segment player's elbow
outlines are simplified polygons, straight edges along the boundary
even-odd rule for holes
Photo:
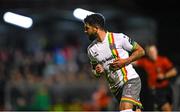
[[[138,43],[137,46],[137,50],[136,48],[137,52],[138,50],[139,58],[145,55],[145,51]]]
[[[145,54],[145,51],[142,47],[141,52],[142,56],[146,55]]]
[[[145,50],[141,47],[140,46],[138,50],[139,52],[139,58],[144,56],[145,54]]]
[[[174,77],[177,76],[177,69],[175,67],[171,70],[173,70]]]

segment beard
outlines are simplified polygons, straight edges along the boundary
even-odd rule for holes
[[[93,34],[89,34],[91,35],[88,35],[90,41],[94,41],[96,38],[97,37]]]
[[[97,38],[94,36],[89,36],[89,40],[92,41],[93,41]]]

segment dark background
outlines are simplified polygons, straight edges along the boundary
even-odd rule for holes
[[[82,21],[76,19],[73,15],[73,10],[77,8],[81,8],[95,12],[101,13],[105,16],[108,30],[115,32],[123,32],[135,40],[144,47],[146,45],[153,42],[157,45],[160,54],[170,58],[179,72],[180,66],[180,53],[179,49],[180,27],[180,20],[179,5],[177,0],[100,0],[0,0],[0,77],[0,109],[29,110],[35,108],[35,110],[47,110],[47,108],[33,107],[25,107],[22,102],[33,102],[34,94],[32,92],[25,94],[26,89],[20,92],[22,84],[16,87],[11,83],[19,84],[19,82],[33,80],[35,84],[43,83],[50,90],[52,102],[51,101],[51,106],[55,106],[56,102],[61,103],[70,103],[74,102],[77,104],[84,102],[91,99],[91,96],[97,86],[99,81],[95,80],[95,82],[90,76],[91,72],[86,52],[86,49],[90,42],[84,33]],[[8,11],[33,18],[33,26],[29,29],[25,29],[3,22],[3,14]],[[57,61],[54,57],[53,64],[59,67],[60,73],[53,71],[51,75],[49,72],[43,74],[43,70],[50,64],[45,62],[51,62],[46,57],[56,54],[59,49],[61,53],[67,53],[65,57]],[[152,106],[150,102],[151,98],[148,94],[146,79],[146,76],[141,76],[143,81],[142,98],[146,110],[152,110]],[[179,110],[179,82],[177,82],[175,95],[175,109]],[[22,72],[22,73],[19,77],[18,70]],[[86,94],[86,97],[82,97],[82,94]],[[35,89],[34,93],[40,89]],[[41,52],[44,52],[43,58]],[[8,92],[7,88],[11,88]],[[29,84],[24,84],[25,87]],[[18,96],[21,96],[20,101]],[[65,62],[64,59],[68,58]],[[78,108],[68,109],[71,110]],[[64,100],[59,100],[58,98],[62,99]],[[69,67],[74,69],[69,69]],[[140,72],[144,73],[136,69]]]
[[[78,7],[82,8],[96,12],[104,12],[108,22],[109,19],[109,24],[113,21],[118,19],[121,20],[123,15],[117,13],[124,11],[124,13],[138,14],[153,19],[156,23],[156,31],[155,35],[157,40],[157,44],[159,48],[161,53],[169,56],[173,60],[175,64],[179,65],[180,62],[178,48],[178,39],[180,35],[179,31],[180,19],[179,9],[179,5],[177,0],[167,0],[163,1],[149,0],[148,1],[140,0],[98,0],[94,1],[90,0],[29,0],[31,1],[25,0],[0,0],[1,18],[1,24],[8,25],[2,21],[2,15],[5,11],[9,11],[16,12],[23,15],[31,16],[34,21],[34,28],[39,26],[44,28],[46,30],[53,30],[51,26],[61,21],[70,21],[74,24],[69,23],[71,27],[79,25],[76,21],[74,17],[70,14],[74,9]],[[116,29],[120,31],[124,28],[121,28],[121,26]],[[65,28],[61,24],[62,28],[61,29]],[[81,30],[80,27],[76,29]],[[111,12],[113,14],[107,14]],[[110,20],[112,17],[114,20]],[[18,30],[23,30],[22,28]],[[9,27],[12,29],[14,28]],[[113,15],[113,17],[110,16]],[[10,29],[5,29],[8,30]]]

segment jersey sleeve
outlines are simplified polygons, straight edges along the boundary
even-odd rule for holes
[[[92,65],[98,64],[98,61],[95,59],[89,49],[88,51],[88,55],[90,62],[91,66]]]
[[[164,57],[163,62],[165,64],[163,64],[167,71],[168,70],[169,70],[173,68],[174,67],[171,61],[166,57]]]
[[[99,62],[95,59],[89,49],[88,51],[88,56],[90,61],[91,67],[92,70],[91,70],[94,76],[96,77],[100,77],[100,74],[96,73],[96,72],[95,68],[98,63]]]
[[[126,50],[130,52],[131,52],[136,48],[137,42],[136,42],[132,39],[126,35],[124,34],[122,34],[122,47]]]

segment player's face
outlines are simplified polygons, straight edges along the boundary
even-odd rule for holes
[[[97,32],[97,28],[88,24],[84,24],[84,32],[88,35],[90,40],[93,40],[96,36]]]
[[[147,53],[150,59],[155,60],[157,59],[158,52],[156,46],[150,46]]]

